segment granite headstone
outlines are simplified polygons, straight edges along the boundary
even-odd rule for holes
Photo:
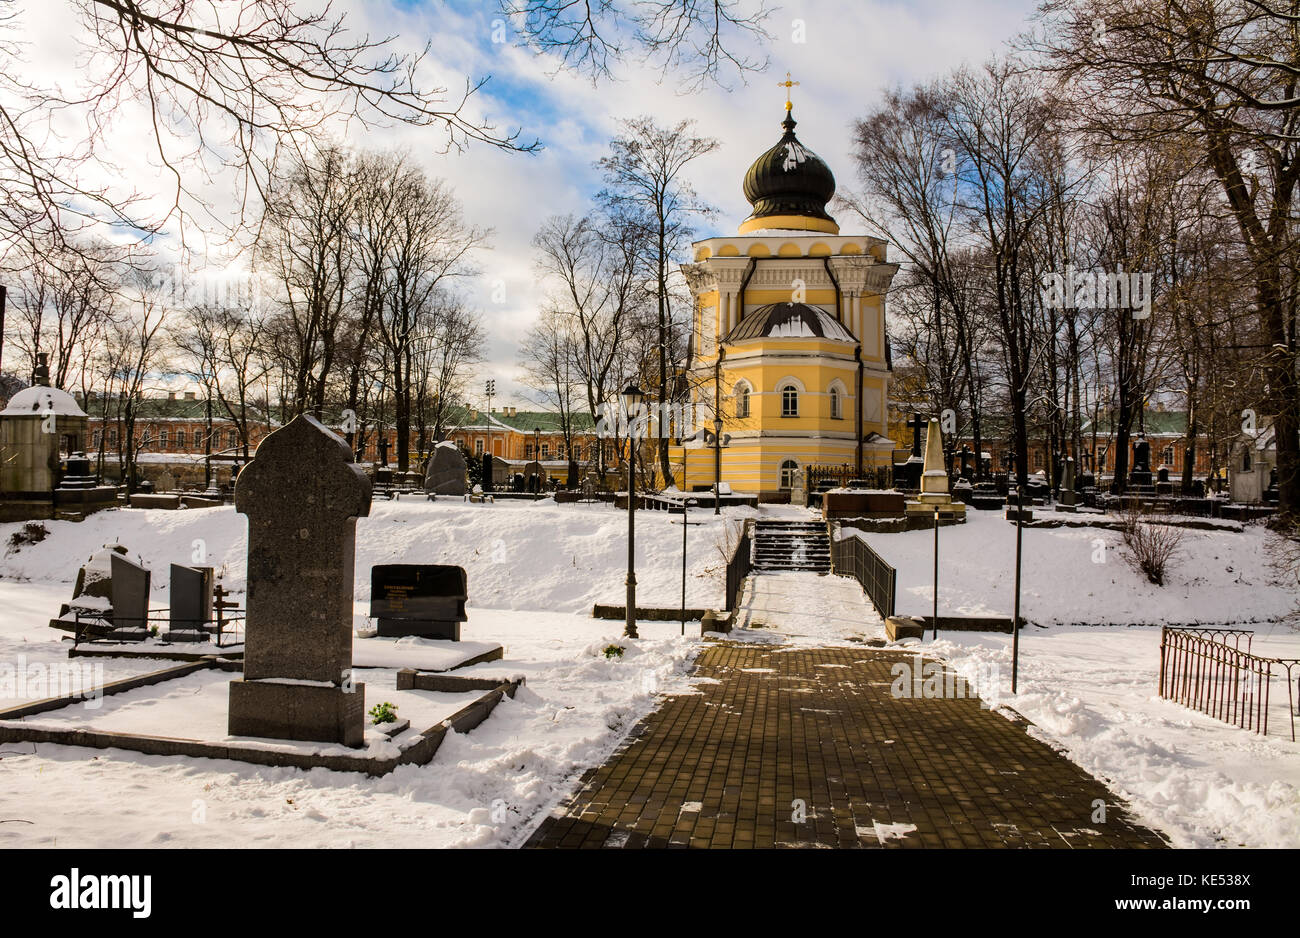
[[[426,471],[424,486],[426,493],[437,495],[462,496],[467,493],[467,464],[463,455],[457,446],[450,442],[444,442],[437,445],[429,459]]]
[[[253,460],[240,474],[235,492],[235,508],[249,518],[244,678],[230,682],[229,734],[362,745],[364,741],[364,685],[352,682],[353,585],[356,518],[369,515],[372,485],[345,441],[309,415],[301,415],[263,439]]]
[[[452,565],[384,564],[372,566],[370,616],[377,621],[378,635],[383,636],[417,636],[455,641],[460,641],[460,623],[466,620],[467,578],[464,568]]]

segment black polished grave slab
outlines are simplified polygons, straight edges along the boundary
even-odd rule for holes
[[[373,566],[371,572],[371,599],[370,616],[377,621],[378,636],[413,636],[460,641],[460,623],[466,620],[467,578],[463,567],[447,565],[388,564]]]

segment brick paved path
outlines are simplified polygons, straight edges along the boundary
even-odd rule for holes
[[[862,648],[793,648],[731,644],[708,647],[697,660],[697,674],[719,681],[700,683],[701,694],[672,697],[642,722],[606,764],[585,773],[573,798],[542,823],[526,847],[789,847],[1164,847],[1163,837],[1130,821],[1118,800],[1101,783],[1001,714],[982,709],[976,699],[896,699],[890,694],[891,664],[914,656]],[[1105,823],[1091,821],[1096,798],[1107,803]],[[797,824],[792,818],[795,798],[806,803],[806,821]]]

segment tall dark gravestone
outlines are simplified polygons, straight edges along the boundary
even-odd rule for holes
[[[1152,482],[1152,474],[1150,466],[1150,443],[1140,434],[1133,448],[1134,458],[1134,464],[1130,476],[1130,482],[1137,486],[1150,486]]]
[[[213,618],[213,598],[214,572],[212,567],[194,567],[172,564],[170,568],[169,632],[168,636],[171,641],[199,641],[207,637],[205,630]]]
[[[240,473],[235,492],[235,508],[249,518],[244,677],[230,682],[229,733],[236,735],[363,745],[364,685],[352,683],[352,640],[355,519],[369,515],[372,485],[345,441],[308,415],[301,415],[263,440],[253,461]]]
[[[121,639],[140,639],[147,636],[149,600],[151,584],[151,572],[146,568],[116,553],[110,555],[111,571],[112,620],[114,629],[113,637]]]

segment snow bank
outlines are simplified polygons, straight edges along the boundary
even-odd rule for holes
[[[1021,614],[1035,623],[1092,624],[1264,622],[1280,618],[1296,608],[1296,596],[1270,567],[1269,545],[1277,536],[1259,525],[1247,525],[1242,532],[1187,530],[1164,587],[1153,586],[1125,562],[1120,532],[1097,528],[1023,529]],[[1004,519],[1001,512],[969,511],[966,524],[940,528],[939,615],[1011,616],[1013,604],[1016,527]],[[898,571],[896,609],[900,615],[931,615],[934,532],[923,530],[896,534],[854,531]]]
[[[945,658],[972,683],[995,673],[996,683],[975,688],[992,706],[1009,706],[1034,723],[1031,733],[1059,748],[1086,771],[1108,782],[1118,795],[1131,803],[1141,821],[1165,831],[1179,847],[1300,847],[1300,744],[1291,742],[1284,693],[1270,714],[1270,736],[1261,737],[1160,698],[1156,692],[1159,651],[1159,629],[1111,627],[1057,627],[1027,630],[1021,638],[1018,694],[1010,694],[1010,636],[984,633],[942,633],[939,642],[924,642],[925,653]],[[1258,631],[1257,651],[1274,656],[1300,657],[1300,635],[1286,626],[1264,626]]]
[[[413,498],[373,504],[370,516],[357,521],[356,600],[369,603],[370,566],[383,563],[441,563],[461,565],[467,570],[471,606],[507,609],[540,609],[588,613],[596,602],[622,604],[625,596],[627,517],[609,505],[555,505],[554,501],[524,502],[505,501],[484,505]],[[172,511],[119,509],[97,513],[82,522],[45,522],[51,537],[0,557],[0,579],[73,583],[79,565],[107,543],[122,543],[152,571],[155,601],[165,606],[169,563],[205,563],[223,571],[226,588],[244,589],[247,520],[230,506]],[[644,511],[636,513],[638,601],[641,605],[677,606],[681,601],[681,518],[666,512]],[[692,514],[687,547],[687,605],[717,607],[723,601],[725,566],[722,552],[724,517],[733,527],[754,510],[737,507],[718,517],[704,510]],[[6,543],[19,524],[0,525],[0,543]]]

